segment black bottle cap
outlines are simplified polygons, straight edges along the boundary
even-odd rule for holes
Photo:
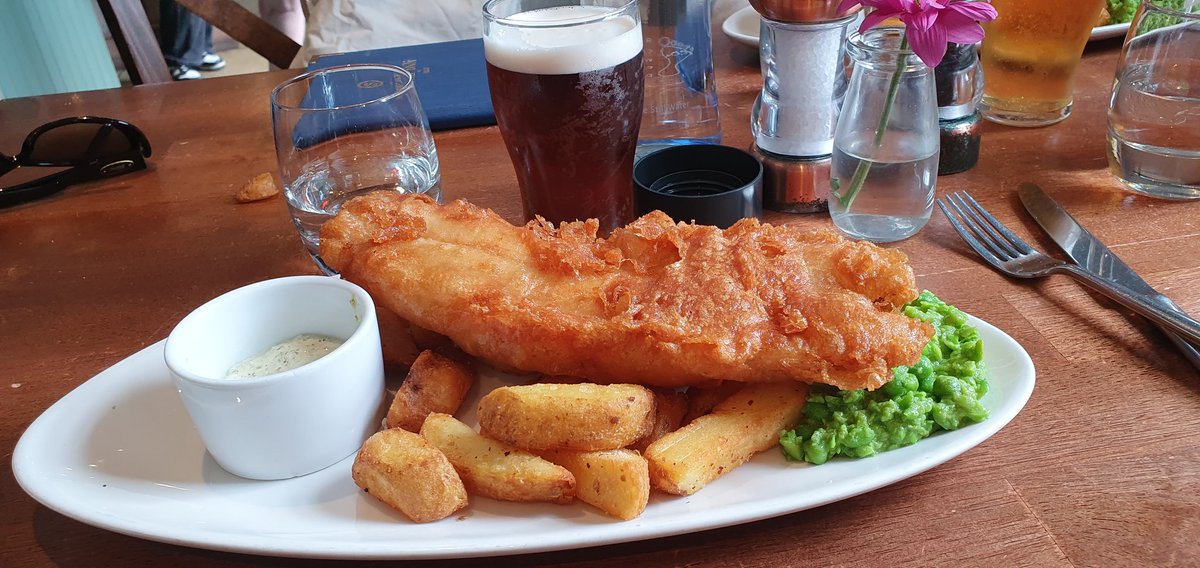
[[[636,163],[633,170],[635,207],[639,216],[654,210],[661,210],[677,221],[701,224],[727,228],[743,218],[751,217],[762,218],[762,165],[754,156],[737,148],[715,145],[682,145],[669,147],[646,155]]]

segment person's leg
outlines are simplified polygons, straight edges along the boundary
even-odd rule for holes
[[[173,0],[160,0],[160,42],[164,57],[170,67],[188,66],[195,67],[199,65],[205,51],[205,36],[207,23],[191,12],[181,7]]]
[[[213,29],[211,25],[205,22],[204,44],[205,48],[198,69],[202,71],[214,71],[222,69],[226,66],[225,60],[220,56],[215,53],[212,40],[212,33]]]
[[[204,53],[214,53],[212,35],[213,29],[211,25],[204,21]]]
[[[181,7],[173,0],[160,0],[160,47],[174,80],[200,79],[201,75],[195,68],[201,64],[204,53],[204,34],[206,23],[201,18]]]

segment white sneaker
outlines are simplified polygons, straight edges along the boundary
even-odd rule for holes
[[[205,53],[198,67],[200,71],[214,71],[222,69],[226,66],[226,61],[220,56],[214,53]]]
[[[202,79],[200,72],[186,65],[179,65],[181,66],[173,67],[170,69],[172,77],[175,81]]]

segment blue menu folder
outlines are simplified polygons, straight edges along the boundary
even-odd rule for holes
[[[496,124],[488,86],[483,45],[481,38],[437,43],[370,50],[319,56],[308,65],[309,71],[349,64],[386,64],[404,68],[414,75],[417,94],[433,131]],[[360,109],[355,112],[340,112],[325,124],[298,124],[295,141],[298,147],[306,147],[341,133],[371,129],[394,119],[390,117],[374,116]],[[342,106],[375,99],[390,87],[368,80],[328,86],[333,92],[313,92],[313,96],[332,97]]]

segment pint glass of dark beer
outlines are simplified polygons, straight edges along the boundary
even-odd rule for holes
[[[633,214],[632,169],[643,105],[642,38],[637,0],[488,0],[483,7],[485,26],[484,41],[490,90],[497,121],[518,177],[526,219],[539,215],[554,223],[597,218],[603,234],[631,220]]]

